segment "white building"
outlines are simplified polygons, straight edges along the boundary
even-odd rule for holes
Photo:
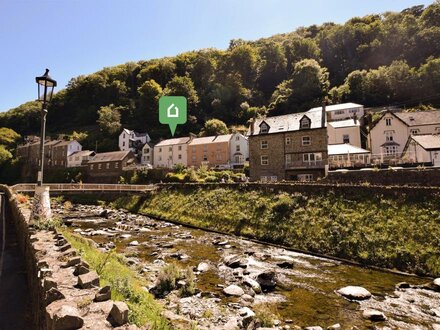
[[[342,103],[344,104],[326,105],[327,122],[334,121],[350,119],[354,117],[360,118],[364,116],[364,109],[363,105],[358,104],[354,103]],[[309,111],[317,110],[321,110],[321,107],[317,107],[312,109]]]
[[[231,134],[230,143],[230,163],[231,167],[244,165],[245,161],[249,160],[249,145],[248,138],[243,135],[239,133]]]
[[[361,148],[361,136],[360,121],[356,118],[338,121],[328,122],[327,128],[328,138],[328,145],[341,144],[349,144]]]
[[[96,153],[93,151],[87,150],[83,150],[85,151],[77,151],[69,155],[67,159],[67,167],[78,167],[93,159]]]
[[[129,130],[124,128],[120,135],[119,136],[119,149],[122,151],[126,151],[130,150],[135,153],[142,148],[142,146],[146,143],[152,141],[147,133],[139,133],[132,130]]]
[[[434,166],[440,166],[440,135],[436,134],[428,134],[424,135],[416,135],[410,136],[406,145],[403,152],[403,160],[408,163],[430,163]]]
[[[407,142],[411,135],[428,134],[435,134],[440,133],[440,110],[432,111],[408,112],[396,112],[386,111],[375,123],[370,130],[368,137],[368,142],[373,158],[379,158],[388,157],[400,158]]]
[[[328,146],[328,159],[330,168],[353,167],[363,167],[370,164],[371,160],[371,155],[370,151],[361,148],[350,144],[334,144]]]
[[[180,164],[187,166],[188,164],[187,158],[188,144],[192,139],[189,137],[183,137],[181,138],[176,138],[164,140],[155,145],[153,153],[154,154],[153,163],[155,168],[173,168],[175,165]]]
[[[154,146],[151,142],[147,142],[143,147],[142,149],[141,160],[141,165],[153,166],[153,162]]]

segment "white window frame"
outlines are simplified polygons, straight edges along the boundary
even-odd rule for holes
[[[267,140],[264,140],[260,141],[260,149],[268,149],[268,142]]]
[[[260,133],[268,133],[269,129],[269,126],[267,124],[263,123],[260,128]]]
[[[309,136],[302,136],[302,146],[307,146],[311,145],[311,137]]]
[[[286,145],[290,145],[291,143],[291,137],[286,137],[285,139],[285,143]]]
[[[263,166],[265,166],[269,165],[269,157],[266,155],[262,155],[260,158],[260,164]]]

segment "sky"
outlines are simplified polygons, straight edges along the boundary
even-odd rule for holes
[[[50,68],[50,74],[58,83],[57,91],[64,88],[70,79],[79,75],[92,73],[103,68],[127,62],[176,55],[185,51],[213,47],[221,49],[227,48],[231,39],[253,40],[279,33],[290,32],[299,27],[330,22],[343,23],[352,17],[389,11],[398,11],[419,4],[429,5],[434,1],[418,0],[360,0],[356,1],[340,0],[186,0],[0,0],[0,112],[37,98],[37,87],[35,77],[43,74],[46,68]]]

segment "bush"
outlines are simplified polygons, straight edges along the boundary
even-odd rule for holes
[[[175,264],[170,264],[163,267],[159,273],[157,280],[157,283],[153,291],[154,294],[159,297],[164,297],[176,288],[177,282],[180,278],[180,274],[179,270]]]
[[[180,289],[179,295],[182,297],[186,297],[194,295],[196,291],[195,282],[195,276],[193,271],[192,268],[188,267],[184,272],[184,279],[185,283]]]

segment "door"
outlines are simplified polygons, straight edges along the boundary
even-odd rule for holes
[[[433,165],[436,166],[440,166],[440,151],[435,151],[433,154]]]

